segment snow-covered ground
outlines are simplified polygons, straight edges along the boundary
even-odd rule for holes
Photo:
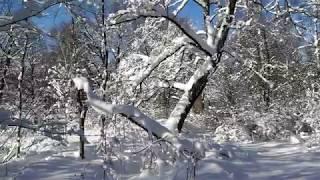
[[[221,155],[217,155],[216,146],[213,145],[207,150],[206,157],[197,164],[196,179],[204,180],[219,179],[229,179],[244,180],[251,179],[268,180],[266,179],[274,180],[295,179],[318,180],[320,177],[320,152],[308,152],[305,147],[300,144],[292,144],[285,142],[266,142],[268,143],[248,144],[235,145],[229,144],[222,146],[225,150],[220,152]],[[96,148],[94,143],[86,145],[86,159],[82,160],[78,158],[76,137],[75,141],[61,151],[61,148],[56,148],[38,153],[30,153],[22,159],[15,160],[7,164],[7,176],[5,176],[5,166],[1,164],[0,175],[1,179],[38,180],[73,179],[99,179],[104,179],[103,157],[96,155]],[[177,169],[167,166],[162,167],[163,169],[162,174],[146,171],[140,171],[140,162],[135,159],[134,155],[131,157],[124,158],[124,162],[115,161],[110,164],[116,169],[117,179],[185,179],[183,177],[186,169],[185,164],[176,165]],[[106,168],[105,175],[111,174],[110,169]],[[176,171],[180,168],[179,172]]]
[[[264,143],[247,145],[242,145],[243,150],[248,151],[248,157],[247,161],[234,162],[239,164],[239,170],[242,170],[248,177],[248,179],[255,179],[264,180],[262,179],[279,180],[293,179],[300,180],[304,179],[307,180],[316,180],[320,179],[320,152],[308,152],[305,146],[298,144],[294,144],[275,142]]]
[[[227,149],[233,149],[232,158],[216,159],[216,153],[208,152],[206,158],[200,162],[198,173],[198,179],[228,179],[245,180],[250,179],[257,180],[285,180],[289,179],[302,180],[318,180],[320,177],[320,153],[316,152],[306,152],[304,147],[297,144],[293,145],[285,142],[267,142],[269,143],[247,144],[243,144],[238,146],[228,145]]]

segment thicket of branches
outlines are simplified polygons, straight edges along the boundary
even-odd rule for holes
[[[114,127],[120,131],[126,118],[137,124],[135,119],[122,113],[125,117],[109,115],[98,115],[86,104],[86,94],[74,88],[71,78],[83,76],[88,78],[95,91],[105,102],[130,105],[139,109],[153,119],[160,120],[170,133],[184,132],[184,122],[208,128],[216,134],[217,140],[266,140],[283,138],[301,131],[313,132],[314,137],[318,137],[319,128],[320,58],[320,4],[315,0],[295,1],[291,0],[269,1],[258,1],[235,0],[223,1],[195,0],[166,1],[162,0],[148,1],[130,0],[125,2],[115,1],[107,6],[104,0],[89,3],[85,1],[46,1],[42,3],[30,0],[18,4],[14,1],[2,1],[0,5],[0,109],[11,112],[13,120],[0,122],[4,127],[3,132],[16,131],[19,155],[23,135],[36,132],[58,140],[63,140],[62,134],[79,134],[82,148],[84,143],[84,126],[100,124],[101,145],[100,150],[105,151],[112,141],[107,140],[107,128]],[[32,21],[33,17],[46,16],[50,7],[58,6],[67,10],[71,20],[66,23],[47,32]],[[203,27],[193,27],[192,20],[184,18],[181,12],[189,1],[193,1],[201,9],[203,16]],[[24,8],[18,11],[13,10],[15,6]],[[140,124],[143,130],[148,131],[148,128]],[[161,139],[156,132],[151,130],[156,137]],[[18,127],[13,131],[11,126]],[[132,125],[126,126],[129,130]]]

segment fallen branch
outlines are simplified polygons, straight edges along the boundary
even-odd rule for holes
[[[199,142],[193,142],[187,139],[183,139],[179,138],[174,134],[167,128],[163,126],[155,120],[149,117],[143,113],[137,108],[133,106],[127,105],[109,104],[103,101],[93,93],[87,79],[83,77],[78,77],[73,79],[73,81],[78,90],[82,89],[86,92],[87,96],[87,100],[90,105],[98,112],[102,114],[119,114],[125,117],[133,123],[137,125],[143,129],[151,135],[151,134],[158,139],[162,139],[172,145],[177,150],[178,154],[195,154],[199,160],[205,156],[204,148],[202,146]]]

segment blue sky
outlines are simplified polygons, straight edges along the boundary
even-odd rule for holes
[[[199,28],[200,30],[203,26],[203,16],[201,12],[201,7],[198,5],[193,1],[189,1],[184,9],[180,12],[181,17],[188,18],[186,19],[191,19],[191,21],[195,27]]]
[[[64,5],[60,6],[56,5],[46,10],[44,13],[48,14],[47,15],[43,17],[34,17],[32,18],[32,22],[36,24],[39,28],[46,32],[48,32],[52,29],[60,26],[64,24],[64,23],[68,23],[72,20],[67,9],[62,6]]]
[[[48,14],[47,15],[42,17],[34,17],[30,20],[34,23],[41,29],[45,32],[49,32],[52,29],[58,27],[58,28],[62,26],[63,24],[68,23],[71,21],[71,17],[68,11],[64,6],[65,5],[57,5],[52,7],[44,12]],[[202,29],[203,27],[203,17],[201,9],[198,4],[191,0],[187,4],[185,8],[181,11],[179,15],[184,18],[188,19],[188,21],[192,23],[194,27],[198,29]],[[12,1],[15,5],[13,6],[15,11],[17,8],[20,4],[21,6],[21,0],[17,1]],[[78,3],[82,5],[87,7],[85,8],[91,8],[91,10],[94,8],[92,4],[90,5],[86,4],[84,0],[83,2]],[[302,1],[296,0],[290,0],[291,3],[295,5],[300,4],[298,3]],[[305,21],[306,24],[306,19],[301,16],[297,15],[299,16],[295,16],[296,19]],[[269,0],[264,0],[262,1],[264,4],[268,4]],[[111,2],[108,0],[106,0],[106,2]],[[106,8],[108,9],[108,4]],[[214,10],[211,11],[214,12]]]
[[[52,28],[61,26],[61,25],[65,23],[69,23],[71,20],[71,18],[67,9],[62,6],[56,6],[52,7],[44,12],[48,14],[47,15],[42,17],[33,17],[32,20],[37,26],[46,32],[49,32]],[[189,2],[184,9],[180,12],[180,16],[191,20],[192,24],[197,28],[202,28],[203,26],[203,16],[201,13],[201,8],[193,1],[189,1]]]

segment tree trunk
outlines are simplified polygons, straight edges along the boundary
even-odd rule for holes
[[[315,56],[318,70],[320,67],[320,31],[319,26],[316,25],[320,23],[320,22],[319,18],[317,18],[316,17],[315,22],[316,20],[314,30],[315,51]],[[317,17],[320,17],[319,15],[319,11],[316,11],[316,13]]]
[[[212,34],[211,29],[210,31],[209,27],[211,23],[211,19],[210,12],[211,14],[210,7],[210,1],[208,0],[206,0],[204,1],[205,5],[206,6],[202,7],[204,14],[203,12],[204,25],[203,29],[204,27],[206,34],[207,41],[208,45],[213,39],[209,37],[213,37]],[[193,107],[192,105],[192,109],[195,114],[199,114],[203,112],[204,108],[203,95],[202,93],[195,101]]]
[[[80,127],[80,158],[83,159],[85,158],[84,146],[85,144],[85,139],[84,135],[85,129],[84,127],[85,121],[87,110],[86,108],[82,110],[81,113],[79,125]]]
[[[107,35],[105,29],[105,0],[101,0],[102,6],[102,16],[101,14],[102,22],[103,40],[103,45],[101,48],[101,59],[105,69],[104,74],[104,79],[102,85],[103,92],[103,96],[102,100],[105,101],[106,101],[106,95],[105,93],[106,89],[106,85],[109,79],[109,75],[108,68],[109,64],[108,59],[107,40]],[[106,143],[105,145],[106,140],[105,129],[106,123],[106,119],[105,115],[101,115],[101,125],[100,134],[103,147],[104,151],[106,151]]]
[[[271,103],[271,99],[272,91],[269,85],[267,84],[264,85],[263,100],[264,98],[266,108],[269,109]],[[269,48],[267,40],[267,35],[265,30],[263,28],[262,30],[263,42],[266,55],[265,56],[267,57],[265,57],[268,65],[269,64],[271,63],[271,56],[269,50]],[[267,67],[266,71],[269,76],[270,73],[270,69],[271,68]]]
[[[188,84],[192,84],[190,89],[185,91],[185,92],[182,96],[179,101],[170,115],[169,119],[170,123],[174,126],[176,123],[178,127],[171,127],[170,129],[172,130],[176,128],[178,129],[178,132],[181,132],[184,122],[191,108],[194,104],[196,100],[202,93],[207,83],[209,73],[213,66],[209,65],[211,64],[210,62],[206,62],[199,70],[198,69],[188,83]]]
[[[189,80],[187,84],[186,83],[187,88],[172,112],[168,120],[170,124],[170,129],[173,130],[177,128],[179,133],[181,131],[185,120],[196,100],[202,93],[207,83],[209,74],[210,74],[211,70],[215,70],[217,68],[217,64],[220,62],[222,54],[222,50],[227,39],[230,23],[232,22],[237,0],[230,0],[228,8],[229,13],[223,20],[220,27],[217,32],[215,36],[213,45],[215,48],[215,52],[217,56],[216,58],[212,56],[207,58],[203,65],[200,66]],[[211,53],[214,54],[214,52]]]
[[[203,158],[205,154],[201,144],[197,142],[192,142],[187,139],[181,138],[177,136],[168,129],[155,120],[147,116],[134,106],[126,105],[109,104],[99,99],[97,95],[93,93],[87,79],[82,77],[78,77],[73,79],[73,81],[78,90],[80,89],[87,93],[88,104],[92,106],[94,110],[100,113],[120,114],[125,117],[129,120],[143,129],[151,135],[155,136],[159,141],[163,141],[167,142],[172,145],[179,151],[181,155],[187,154],[197,159]]]
[[[81,159],[84,159],[85,157],[84,147],[85,145],[85,135],[84,137],[85,130],[84,126],[85,124],[85,120],[87,112],[87,107],[84,102],[86,99],[86,95],[84,91],[82,90],[78,90],[77,95],[77,100],[79,107],[78,106],[80,116],[79,123],[79,128],[80,134],[79,132],[80,142],[80,150],[79,154]]]
[[[16,152],[17,157],[19,157],[21,152],[21,134],[22,126],[21,128],[22,123],[22,119],[23,101],[23,89],[22,85],[24,77],[25,69],[25,60],[27,52],[28,40],[28,36],[26,36],[26,40],[23,55],[20,64],[21,67],[20,72],[18,79],[18,83],[19,101],[18,107],[19,111],[19,120],[20,122],[18,127],[17,136],[17,154]]]
[[[31,73],[30,71],[31,75],[31,85],[30,83],[31,87],[30,86],[31,90],[31,96],[33,100],[35,97],[35,88],[34,87],[35,85],[34,78],[35,80],[34,75],[35,64],[34,63],[30,63]]]

